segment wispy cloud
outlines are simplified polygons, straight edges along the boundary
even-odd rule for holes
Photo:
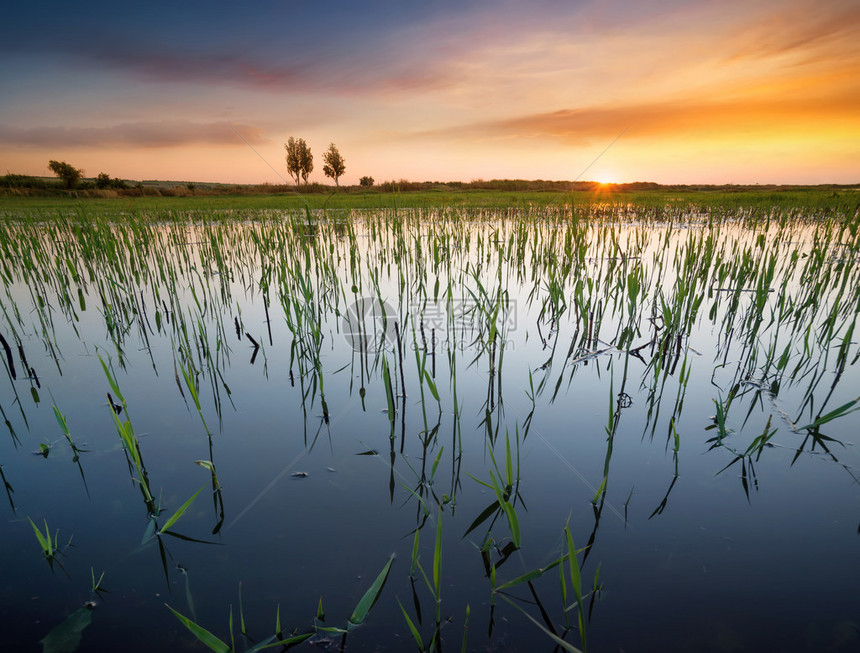
[[[751,21],[737,31],[726,49],[730,59],[771,57],[783,55],[797,55],[801,61],[809,63],[824,57],[829,64],[837,63],[840,59],[847,63],[857,58],[860,53],[860,42],[856,39],[860,25],[860,8],[854,0],[840,0],[822,3],[808,0],[782,3],[778,12],[770,12]]]
[[[76,49],[72,54],[86,69],[94,66],[153,83],[204,85],[278,93],[332,93],[336,95],[351,95],[355,93],[427,90],[438,89],[454,81],[437,62],[418,60],[405,54],[384,62],[376,61],[374,56],[365,53],[331,54],[325,57],[291,57],[287,62],[251,51],[239,52],[202,49],[187,51],[149,44],[137,44],[133,47],[120,48],[97,46]]]
[[[778,98],[725,101],[719,99],[676,101],[635,105],[612,105],[570,109],[526,115],[510,119],[476,123],[440,130],[422,131],[411,136],[419,138],[436,138],[440,137],[486,139],[510,138],[531,139],[550,139],[568,144],[581,144],[614,137],[622,130],[628,129],[627,138],[658,137],[710,139],[727,138],[753,132],[760,137],[818,125],[823,133],[827,121],[840,119],[856,122],[856,107],[860,105],[860,86],[855,86],[842,94],[825,98]]]
[[[105,127],[39,127],[23,128],[0,125],[0,143],[7,146],[40,147],[127,147],[132,146],[152,148],[173,147],[193,144],[245,146],[242,139],[252,144],[263,144],[268,142],[258,127],[227,122],[198,123],[182,120],[128,123]]]

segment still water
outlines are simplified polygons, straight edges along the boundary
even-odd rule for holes
[[[4,377],[0,385],[3,522],[0,651],[208,650],[165,604],[238,651],[308,633],[298,650],[396,651],[424,648],[476,651],[553,651],[560,644],[591,651],[855,651],[860,645],[860,490],[858,349],[854,327],[860,303],[857,235],[836,217],[590,214],[546,211],[461,214],[449,211],[302,214],[5,216],[2,225]]]

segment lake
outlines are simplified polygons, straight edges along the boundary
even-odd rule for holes
[[[860,451],[860,353],[854,328],[860,308],[860,236],[855,215],[793,209],[714,211],[595,203],[576,207],[381,210],[8,213],[0,219],[3,288],[0,468],[4,485],[0,649],[22,651],[282,650],[286,644],[301,650],[631,651],[856,651],[860,645]]]

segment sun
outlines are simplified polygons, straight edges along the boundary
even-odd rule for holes
[[[602,185],[614,184],[618,183],[618,179],[616,175],[611,171],[606,171],[598,173],[594,176],[594,181]]]

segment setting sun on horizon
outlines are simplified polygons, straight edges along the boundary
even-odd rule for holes
[[[603,171],[590,176],[590,179],[602,185],[608,185],[622,183],[625,181],[618,178],[618,177],[613,171]]]
[[[234,4],[115,6],[101,3],[14,5],[1,28],[0,172],[47,176],[49,159],[65,160],[93,176],[102,172],[121,178],[281,184],[288,181],[283,146],[289,137],[305,138],[317,161],[309,181],[326,183],[321,155],[334,142],[347,162],[341,184],[357,184],[360,178],[459,181],[475,179],[576,179],[615,182],[786,184],[857,183],[860,179],[860,44],[860,6],[851,0],[742,2],[662,1],[456,3],[444,0],[432,3],[263,3],[240,11]]]

